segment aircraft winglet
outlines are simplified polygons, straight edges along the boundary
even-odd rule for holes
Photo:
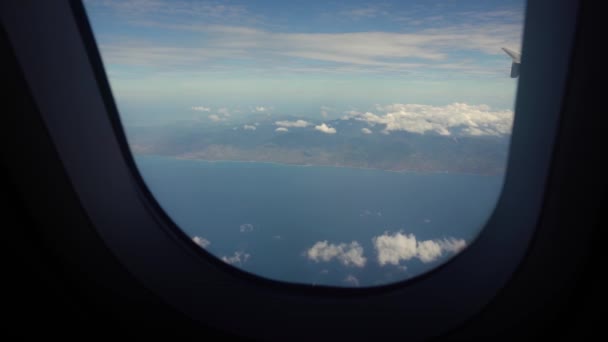
[[[504,48],[501,49],[512,58],[511,77],[511,78],[515,78],[519,76],[519,70],[521,62],[521,54],[507,48],[502,47]]]

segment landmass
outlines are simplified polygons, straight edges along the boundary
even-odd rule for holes
[[[219,125],[215,126],[193,123],[165,126],[128,127],[127,133],[132,151],[137,154],[149,154],[188,159],[266,162],[300,165],[338,166],[400,171],[465,173],[495,175],[504,173],[510,136],[467,136],[411,133],[402,131],[386,133],[355,121],[333,120],[327,126],[337,128],[337,134],[327,134],[311,128],[291,128],[287,132],[281,131],[271,122],[258,122],[247,125],[250,129],[243,129],[243,125]]]

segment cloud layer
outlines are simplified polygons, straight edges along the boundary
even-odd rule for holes
[[[464,103],[454,103],[444,106],[438,106],[414,104],[395,104],[384,106],[377,106],[377,112],[382,114],[376,114],[372,112],[360,112],[352,111],[348,112],[344,119],[352,119],[364,122],[371,126],[384,125],[383,133],[389,133],[393,131],[405,131],[413,133],[425,134],[430,132],[446,136],[454,135],[475,136],[501,136],[510,134],[512,129],[513,112],[509,110],[492,110],[488,105],[471,105]]]
[[[265,5],[239,4],[214,1],[124,0],[87,0],[85,3],[95,28],[96,21],[114,23],[106,34],[99,35],[104,62],[126,66],[144,66],[190,72],[204,63],[207,70],[223,70],[245,65],[273,71],[367,73],[379,70],[392,73],[406,71],[410,77],[413,70],[420,73],[450,71],[503,76],[508,72],[507,57],[494,58],[502,54],[501,46],[519,50],[523,25],[524,12],[522,4],[482,5],[460,4],[456,6],[414,6],[397,1],[379,4],[337,4],[321,6],[311,5],[309,10],[295,12],[289,2],[264,10]],[[293,26],[289,18],[294,15],[298,17]]]
[[[411,259],[416,258],[424,263],[428,263],[436,260],[446,252],[457,253],[466,247],[466,241],[462,239],[449,238],[430,240],[417,241],[416,237],[412,234],[405,234],[398,232],[392,235],[387,232],[382,235],[373,238],[372,242],[377,252],[377,261],[382,266],[389,264],[392,265],[399,265],[401,261],[407,261]]]
[[[516,49],[520,46],[521,23],[486,23],[473,26],[453,25],[432,29],[423,29],[416,32],[408,33],[370,31],[366,32],[318,33],[301,33],[273,32],[252,27],[149,22],[141,25],[194,33],[198,33],[207,38],[203,47],[182,46],[165,43],[161,46],[148,44],[141,41],[117,42],[102,45],[102,52],[105,59],[112,63],[127,65],[167,66],[180,67],[196,65],[203,61],[220,61],[233,58],[252,59],[266,62],[265,68],[277,68],[286,57],[329,64],[325,71],[336,71],[335,64],[356,67],[352,71],[363,71],[362,67],[393,71],[420,69],[449,70],[478,73],[503,73],[504,66],[496,67],[483,66],[461,58],[450,58],[452,53],[465,51],[482,55],[502,55],[501,47],[507,46]],[[317,70],[318,66],[302,64],[304,70]]]
[[[336,244],[332,244],[325,240],[316,242],[306,253],[306,256],[311,260],[317,262],[328,262],[334,259],[336,259],[346,266],[364,267],[367,260],[363,255],[363,247],[358,242],[354,241],[349,244],[344,243]]]

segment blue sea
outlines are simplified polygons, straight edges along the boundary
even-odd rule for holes
[[[423,258],[423,244],[419,244],[419,254],[408,256],[406,251],[397,251],[401,258],[398,262],[380,262],[380,251],[373,239],[382,236],[393,239],[397,236],[415,237],[417,242],[439,241],[463,241],[471,245],[493,210],[502,187],[503,177],[465,174],[397,172],[343,167],[297,166],[267,163],[187,160],[168,157],[136,155],[137,166],[147,185],[163,209],[185,233],[201,242],[209,252],[238,268],[271,279],[297,283],[342,286],[374,286],[411,278],[431,270],[458,252],[446,248],[432,260]],[[355,257],[348,253],[354,241],[358,245]],[[317,258],[311,258],[310,249],[319,246]],[[384,256],[395,257],[390,253]]]

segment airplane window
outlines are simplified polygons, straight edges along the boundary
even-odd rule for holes
[[[300,2],[248,1],[84,1],[85,6],[138,171],[162,208],[196,244],[227,264],[263,277],[286,282],[345,287],[360,287],[381,285],[413,278],[441,265],[474,242],[498,202],[505,173],[519,68],[525,1],[449,1],[445,0]]]

